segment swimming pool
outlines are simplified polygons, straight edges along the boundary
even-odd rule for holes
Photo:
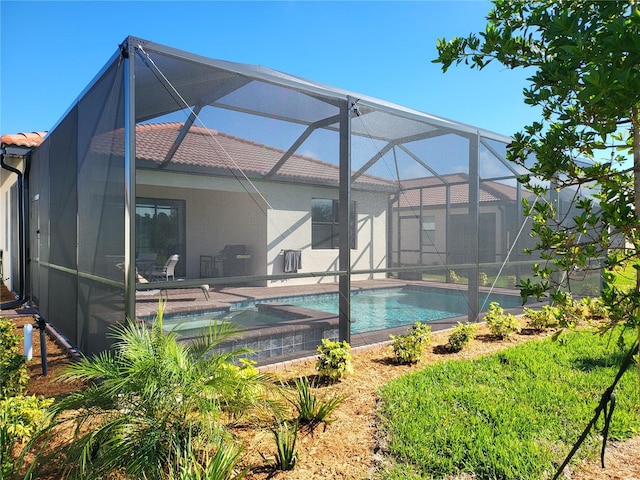
[[[446,291],[442,290],[404,287],[399,288],[354,292],[351,297],[351,308],[352,332],[357,334],[412,324],[418,321],[423,323],[467,314],[468,308],[467,296],[458,291]],[[324,294],[276,301],[338,315],[338,294]],[[481,295],[480,304],[484,306],[484,310],[488,309],[490,301],[497,301],[505,308],[519,306],[519,297],[504,295],[492,295],[490,299],[486,299],[486,295]]]
[[[357,334],[409,325],[418,321],[427,323],[431,321],[466,315],[468,308],[466,293],[454,290],[401,287],[358,291],[351,293],[351,332]],[[284,319],[272,309],[265,313],[259,309],[259,304],[277,304],[284,307],[299,307],[338,316],[338,293],[321,294],[267,299],[256,302],[239,302],[231,305],[228,310],[166,316],[164,323],[165,328],[174,330],[180,335],[195,335],[213,321],[227,321],[232,322],[243,328],[279,324]],[[505,308],[520,306],[520,297],[511,295],[493,294],[489,298],[481,293],[480,304],[487,310],[491,301],[497,301]]]

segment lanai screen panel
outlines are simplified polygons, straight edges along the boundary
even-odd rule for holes
[[[259,286],[313,286],[322,294],[341,288],[340,316],[344,311],[344,289],[358,281],[436,282],[466,295],[470,321],[486,304],[482,293],[495,286],[512,289],[532,261],[521,255],[530,228],[520,211],[521,200],[562,202],[571,192],[536,200],[516,180],[523,172],[505,161],[507,137],[265,68],[208,59],[129,37],[120,52],[76,102],[34,157],[45,164],[37,166],[40,203],[51,207],[41,211],[42,232],[37,273],[45,316],[62,326],[65,334],[87,354],[104,349],[108,327],[124,319],[124,304],[132,298],[124,286],[135,271],[126,262],[129,241],[135,248],[136,290],[157,288]],[[335,325],[306,340],[305,349],[313,351],[322,337],[337,335]],[[175,269],[161,268],[176,254]],[[126,171],[129,152],[134,171]],[[134,69],[128,86],[127,65]],[[144,285],[147,280],[173,283]]]
[[[402,109],[392,110],[363,101],[357,104],[357,116],[352,119],[352,165],[358,179],[365,173],[374,174],[388,181],[396,188],[390,197],[389,257],[389,277],[415,281],[427,280],[455,286],[469,305],[469,319],[474,320],[479,312],[488,308],[487,292],[495,287],[514,288],[522,271],[530,272],[531,257],[523,258],[522,251],[530,232],[522,213],[522,198],[527,196],[517,178],[526,172],[506,160],[507,138],[478,129]]]
[[[112,326],[125,320],[123,299],[125,226],[124,151],[122,137],[113,134],[123,129],[124,117],[123,66],[115,57],[72,106],[33,154],[34,175],[29,194],[31,198],[32,271],[32,287],[43,317],[55,326],[85,354],[97,353],[107,348],[111,342],[108,336]]]
[[[262,286],[277,285],[287,276],[288,284],[304,283],[303,277],[317,277],[319,282],[336,282],[338,273],[337,220],[333,215],[316,221],[313,216],[339,198],[339,143],[340,101],[289,86],[286,74],[272,82],[258,66],[246,72],[246,66],[217,61],[173,51],[140,41],[134,60],[136,76],[136,255],[156,255],[155,266],[161,265],[172,255],[180,256],[174,273],[188,282],[206,278],[210,284],[229,285],[248,284]],[[156,273],[149,269],[140,273],[150,280],[156,279]]]
[[[187,287],[205,283],[219,287],[243,285],[272,286],[327,285],[345,279],[344,252],[347,241],[349,282],[364,280],[435,281],[468,287],[470,320],[478,313],[478,287],[485,275],[493,281],[513,258],[511,254],[521,229],[519,171],[505,162],[506,137],[343,90],[336,89],[268,69],[208,59],[132,38],[135,70],[136,256],[153,257],[156,268],[174,254],[180,257],[174,273]],[[150,265],[140,262],[139,272],[149,280],[157,279]]]
[[[122,137],[113,134],[123,129],[125,113],[124,67],[122,62],[116,61],[109,65],[78,102],[78,161],[77,166],[78,188],[78,252],[78,319],[78,342],[83,351],[96,352],[102,351],[110,346],[112,328],[125,320],[122,283],[124,278],[126,204],[124,143]]]

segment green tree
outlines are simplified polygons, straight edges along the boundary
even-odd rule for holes
[[[542,261],[533,268],[538,280],[521,282],[522,296],[541,296],[550,291],[554,300],[562,300],[562,288],[571,280],[569,275],[554,275],[553,271],[569,273],[577,267],[588,271],[592,258],[603,257],[609,271],[631,261],[636,271],[635,289],[619,290],[613,283],[611,274],[606,274],[603,298],[611,310],[612,323],[624,322],[640,329],[640,261],[636,253],[640,250],[639,212],[640,205],[640,14],[635,0],[612,1],[574,0],[570,2],[558,2],[554,0],[495,0],[484,32],[437,42],[438,57],[434,62],[442,64],[442,70],[463,63],[479,70],[495,60],[510,69],[525,68],[532,72],[523,94],[525,103],[541,107],[542,118],[515,134],[507,152],[508,159],[528,168],[531,173],[522,179],[526,186],[541,197],[549,199],[549,192],[560,191],[573,193],[573,206],[569,213],[559,211],[555,201],[541,201],[524,205],[533,218],[533,232]],[[624,252],[614,248],[622,238],[634,247]]]

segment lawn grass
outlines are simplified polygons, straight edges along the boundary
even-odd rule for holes
[[[618,288],[623,289],[632,290],[636,285],[636,270],[633,266],[633,262],[627,262],[624,267],[625,268],[620,267],[612,270],[614,277],[614,283]]]
[[[393,381],[381,390],[383,405],[381,412],[383,429],[388,435],[392,465],[383,476],[388,479],[441,478],[466,472],[478,479],[549,479],[563,460],[593,415],[602,394],[612,381],[625,354],[616,347],[614,339],[599,336],[590,331],[575,331],[567,333],[565,342],[547,340],[527,342],[491,356],[472,361],[450,361],[432,365],[420,371]],[[617,387],[617,403],[610,430],[610,439],[627,439],[639,432],[637,373],[628,370]],[[579,455],[593,454],[601,438],[596,433],[581,448]],[[627,344],[631,345],[633,333],[629,333]],[[598,433],[603,425],[599,420]]]

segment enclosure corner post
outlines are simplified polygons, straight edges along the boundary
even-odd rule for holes
[[[479,152],[480,144],[479,133],[469,136],[469,173],[468,200],[469,232],[471,232],[469,240],[469,258],[471,266],[469,269],[468,282],[468,322],[474,322],[478,320],[479,310],[479,282],[478,278],[479,270]]]
[[[352,233],[350,221],[351,213],[351,122],[350,116],[351,112],[352,99],[349,96],[340,108],[339,161],[339,267],[340,272],[339,279],[339,340],[350,342],[350,294],[351,272],[351,237]]]
[[[124,64],[124,108],[125,112],[124,121],[124,169],[125,173],[124,184],[124,272],[125,318],[135,318],[135,285],[136,281],[135,260],[135,200],[136,196],[135,187],[135,76],[133,63],[135,56],[131,54],[134,47],[127,41],[121,46],[121,50],[128,53],[122,55]]]

